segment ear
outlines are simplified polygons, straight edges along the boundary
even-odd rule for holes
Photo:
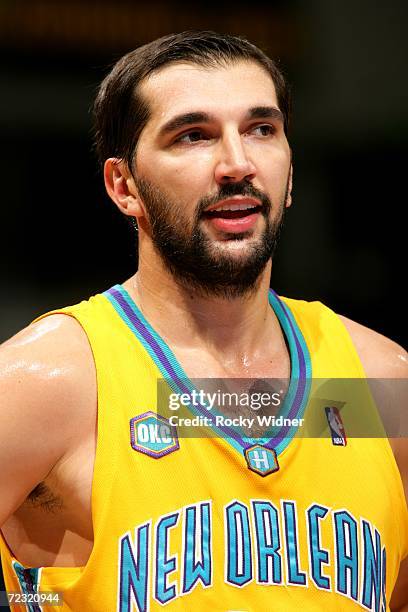
[[[292,196],[293,176],[293,166],[291,162],[288,180],[287,193],[285,205],[286,208],[290,207],[292,203]]]
[[[105,161],[104,168],[104,180],[107,193],[122,213],[126,215],[138,218],[144,215],[143,207],[132,175],[125,161],[115,158],[110,158]]]

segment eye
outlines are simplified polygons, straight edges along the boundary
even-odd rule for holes
[[[253,128],[252,132],[264,137],[269,136],[274,134],[276,130],[274,126],[269,124],[261,124],[263,125],[258,125]]]
[[[180,143],[184,143],[189,144],[201,141],[202,140],[207,140],[207,138],[203,132],[200,130],[196,129],[181,135],[177,138],[175,142]]]

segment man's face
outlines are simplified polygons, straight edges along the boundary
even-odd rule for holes
[[[204,293],[231,297],[244,294],[252,289],[273,252],[286,206],[289,202],[290,150],[284,133],[282,117],[278,107],[274,85],[269,75],[257,63],[244,61],[223,67],[203,68],[193,64],[173,64],[149,77],[142,85],[141,91],[150,106],[151,116],[139,139],[133,172],[145,213],[139,224],[146,230],[165,263],[178,281],[191,288],[201,289]]]

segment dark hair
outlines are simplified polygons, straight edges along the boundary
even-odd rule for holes
[[[284,129],[287,134],[290,111],[290,98],[288,86],[276,63],[257,47],[244,38],[210,31],[192,30],[161,37],[128,53],[117,62],[101,84],[93,107],[94,121],[95,148],[101,164],[110,156],[125,160],[131,168],[138,139],[149,117],[149,107],[139,93],[137,86],[152,73],[173,62],[188,62],[207,67],[227,64],[239,60],[254,60],[270,74],[276,90],[278,105],[284,116]]]

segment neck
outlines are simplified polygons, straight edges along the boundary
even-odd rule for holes
[[[148,257],[140,256],[138,272],[123,284],[147,319],[163,338],[173,347],[206,350],[216,356],[241,361],[247,357],[251,359],[262,351],[271,338],[283,339],[277,319],[269,305],[268,293],[272,265],[270,261],[261,274],[256,287],[252,293],[230,299],[216,296],[201,295],[181,286],[174,278],[158,258],[149,253]]]

